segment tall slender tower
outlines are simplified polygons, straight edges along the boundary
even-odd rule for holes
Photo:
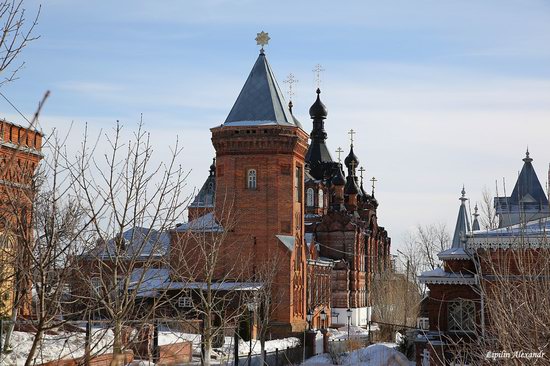
[[[262,47],[259,55],[233,107],[224,123],[212,129],[212,142],[216,151],[216,184],[215,207],[216,217],[223,219],[230,211],[235,221],[230,240],[237,244],[240,256],[249,260],[244,265],[251,276],[263,266],[275,263],[278,268],[274,291],[278,303],[272,329],[277,333],[284,334],[302,331],[306,325],[305,318],[306,308],[305,299],[306,265],[304,239],[304,193],[303,188],[304,160],[308,145],[308,136],[287,106]],[[267,34],[262,32],[257,39],[262,46],[267,44]]]

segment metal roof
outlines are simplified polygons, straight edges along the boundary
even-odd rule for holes
[[[280,89],[270,66],[264,53],[261,52],[252,69],[236,101],[223,125],[232,126],[261,125],[268,125],[272,124],[302,127],[298,121],[292,115]]]

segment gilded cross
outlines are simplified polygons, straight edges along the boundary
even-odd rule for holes
[[[288,89],[289,100],[293,100],[292,99],[294,95],[293,88],[293,84],[298,82],[299,80],[295,78],[295,77],[291,72],[287,77],[287,78],[285,81],[284,79],[284,83],[288,84],[289,90]]]
[[[316,75],[316,80],[317,88],[321,87],[320,86],[321,80],[321,72],[323,72],[325,71],[320,64],[317,64],[313,70],[312,70]]]
[[[269,40],[271,39],[267,33],[263,31],[259,32],[261,33],[257,33],[257,37],[255,39],[257,43],[257,45],[260,45],[261,47],[261,52],[265,51],[264,50],[264,46],[268,44]]]
[[[353,141],[354,143],[353,137],[355,133],[356,135],[356,133],[352,128],[348,133],[350,136],[350,140],[352,147],[353,145]]]
[[[357,163],[355,161],[351,161],[350,164],[352,171],[355,172],[355,167],[356,169]]]
[[[335,151],[338,155],[338,162],[341,163],[341,153],[345,151],[340,147],[337,147],[339,148]]]
[[[359,170],[360,174],[361,182],[362,184],[363,178],[363,172],[365,171],[364,167],[361,166]]]
[[[377,182],[377,179],[374,177],[373,176],[370,180],[372,183],[372,195],[374,198],[375,182]]]

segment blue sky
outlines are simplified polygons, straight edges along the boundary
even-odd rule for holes
[[[321,63],[326,71],[322,74],[322,98],[330,111],[326,124],[331,149],[348,148],[347,129],[356,130],[356,151],[369,176],[378,177],[379,218],[393,238],[394,247],[400,247],[406,232],[418,224],[444,222],[452,231],[458,210],[460,186],[464,183],[472,203],[480,199],[483,186],[493,187],[505,177],[510,192],[528,144],[540,179],[545,184],[550,156],[548,141],[550,131],[550,1],[469,0],[453,1],[276,1],[105,1],[51,0],[44,3],[37,32],[42,37],[27,47],[21,58],[27,63],[16,82],[2,87],[2,92],[30,116],[45,89],[52,92],[40,121],[46,134],[53,128],[67,130],[72,123],[72,147],[76,149],[83,126],[87,121],[92,133],[109,132],[118,118],[129,131],[135,127],[142,112],[160,161],[178,134],[185,147],[180,164],[191,171],[188,189],[203,184],[213,153],[208,129],[224,121],[257,56],[256,33],[264,29],[272,38],[265,51],[281,86],[290,71],[297,77],[294,111],[309,133],[311,125],[307,112],[315,97],[314,64]],[[13,110],[2,100],[0,116],[22,123]],[[35,10],[40,2],[26,1],[29,12]]]

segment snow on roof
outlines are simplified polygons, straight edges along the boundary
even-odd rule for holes
[[[116,255],[120,257],[133,258],[137,259],[142,258],[162,257],[168,253],[170,244],[170,234],[167,232],[160,232],[154,229],[139,227],[133,227],[122,233],[122,238],[113,238],[104,243],[100,244],[83,256],[90,257],[107,259]],[[123,246],[118,248],[117,245]]]
[[[154,297],[158,295],[159,291],[176,290],[207,290],[207,282],[183,282],[173,281],[170,277],[170,270],[165,268],[139,268],[133,270],[130,275],[130,281],[129,290],[137,290],[139,297]],[[257,282],[233,282],[226,281],[222,282],[214,282],[210,284],[213,291],[256,291],[262,288],[262,284]]]
[[[470,255],[468,254],[464,248],[461,247],[457,248],[453,247],[451,248],[443,251],[437,254],[440,260],[457,259],[470,259]]]
[[[214,232],[222,232],[223,228],[216,220],[213,212],[210,212],[191,221],[186,223],[182,224],[176,228],[176,232],[184,232],[189,230],[191,231]]]
[[[430,271],[426,271],[422,273],[419,277],[419,281],[422,283],[447,284],[476,284],[476,278],[474,275],[468,274],[448,272],[445,271],[441,268],[437,268]]]

